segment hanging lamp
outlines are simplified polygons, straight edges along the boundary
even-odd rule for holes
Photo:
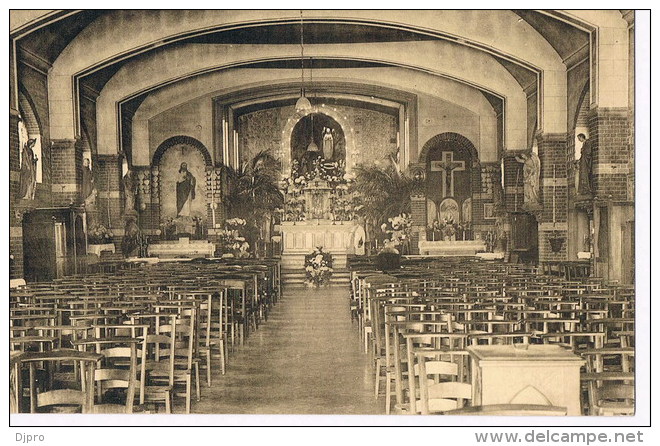
[[[310,152],[319,152],[319,147],[315,144],[313,134],[314,136],[314,116],[315,115],[311,114],[311,128],[310,137],[311,141],[310,143],[307,147],[307,151]]]
[[[296,112],[307,112],[311,110],[312,106],[309,100],[305,96],[304,73],[304,46],[303,23],[303,12],[301,9],[300,14],[300,35],[301,57],[301,94],[299,98],[296,103],[295,108]]]

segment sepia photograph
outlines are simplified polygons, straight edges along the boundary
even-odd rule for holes
[[[231,415],[353,415],[351,424],[476,425],[483,419],[552,425],[563,419],[575,425],[650,423],[649,256],[636,261],[649,240],[636,238],[636,211],[650,224],[650,194],[635,178],[649,177],[650,143],[640,144],[635,123],[650,112],[636,107],[636,75],[650,70],[650,53],[636,61],[636,16],[633,9],[582,10],[518,9],[13,9],[9,11],[9,274],[8,313],[10,426],[146,425],[171,424],[232,425]],[[324,418],[295,424],[327,424]]]

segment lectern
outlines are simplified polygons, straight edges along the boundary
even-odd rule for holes
[[[520,344],[518,345],[482,345],[468,347],[471,360],[473,395],[472,406],[500,404],[533,404],[566,407],[568,416],[580,416],[580,368],[584,363],[583,359],[564,347],[557,345],[538,345]]]

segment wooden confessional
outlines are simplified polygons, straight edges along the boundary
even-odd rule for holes
[[[50,280],[79,272],[81,262],[85,257],[87,246],[85,211],[78,208],[63,207],[61,208],[38,208],[25,213],[22,221],[23,237],[24,275],[25,280],[29,282]]]

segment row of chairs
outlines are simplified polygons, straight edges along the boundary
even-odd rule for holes
[[[368,259],[351,264],[351,313],[363,338],[365,352],[374,358],[375,396],[379,396],[385,379],[385,411],[390,413],[394,396],[394,410],[407,413],[425,413],[463,410],[470,405],[471,367],[466,348],[474,345],[559,344],[583,357],[586,362],[581,375],[583,386],[583,413],[591,415],[633,413],[634,406],[634,289],[592,278],[568,282],[561,278],[541,275],[536,268],[522,265],[479,261],[469,257],[405,261],[400,269],[384,273],[376,270]],[[519,413],[525,405],[539,406],[525,401],[512,401]],[[428,373],[432,372],[455,370],[459,373]],[[534,406],[529,412],[536,413],[541,409]]]
[[[112,276],[102,274],[70,277],[47,283],[34,283],[10,291],[10,348],[12,352],[12,409],[18,412],[37,412],[54,408],[70,407],[88,413],[127,413],[157,410],[162,406],[167,414],[172,411],[174,397],[185,397],[184,411],[190,414],[192,399],[201,399],[201,373],[205,374],[205,382],[210,388],[216,366],[225,374],[228,354],[240,346],[267,316],[280,294],[280,265],[274,261],[241,261],[231,262],[173,262],[120,270]]]

